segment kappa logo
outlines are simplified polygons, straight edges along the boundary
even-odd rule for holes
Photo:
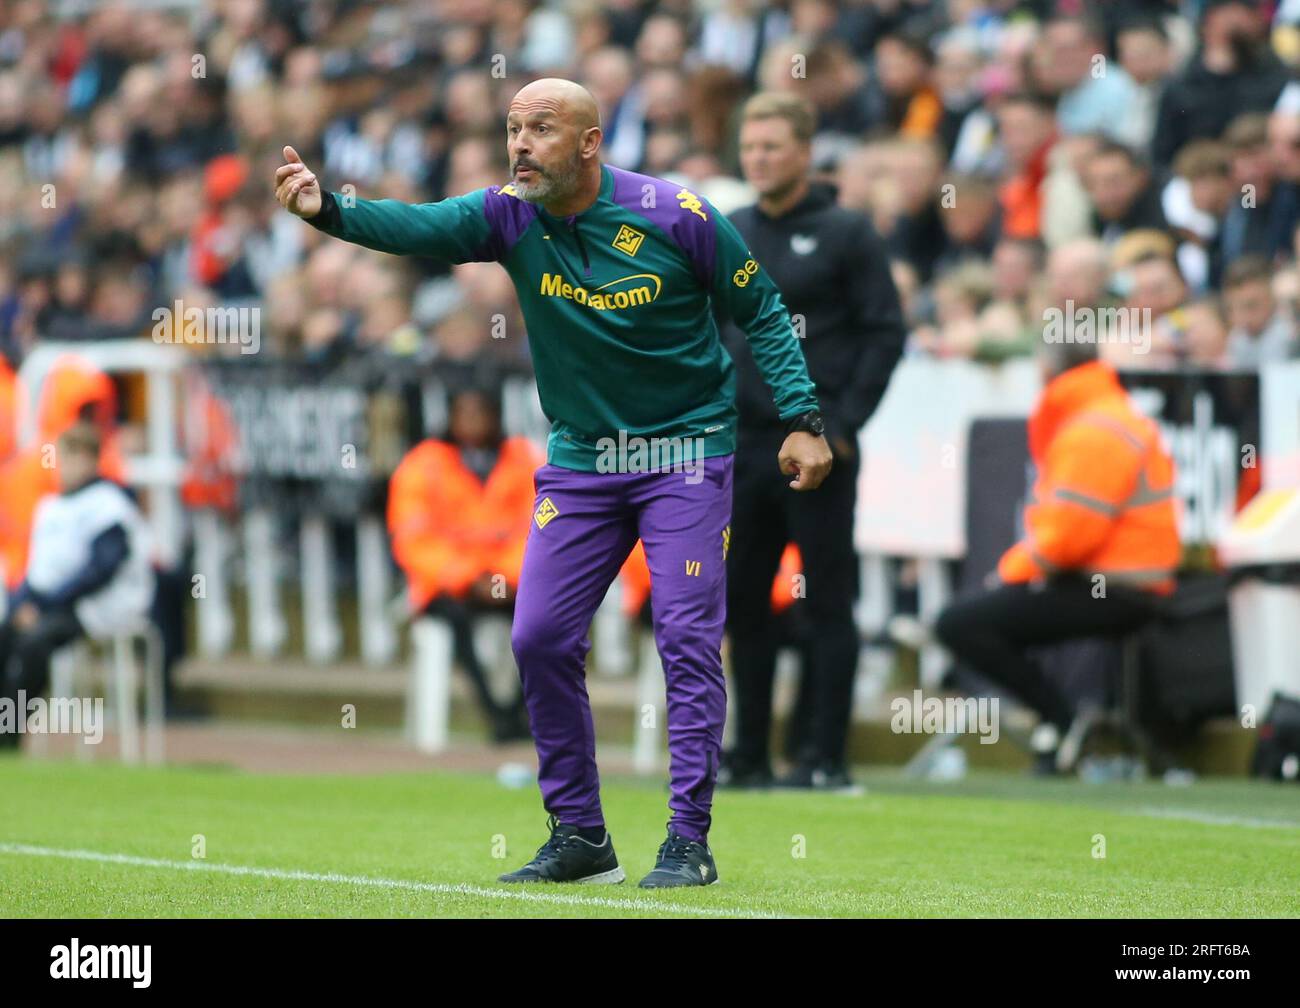
[[[499,192],[504,195],[507,195],[519,198],[517,190],[513,187],[513,183],[509,183],[499,188]]]
[[[545,497],[538,505],[534,515],[534,521],[539,529],[543,528],[560,513],[549,497]]]
[[[675,195],[682,209],[696,214],[702,219],[707,221],[708,217],[703,209],[703,205],[698,196],[683,188]]]
[[[797,254],[801,256],[806,256],[812,254],[817,248],[818,242],[815,236],[795,234],[791,236],[791,249]]]
[[[722,531],[723,559],[725,560],[728,553],[731,534],[730,525],[728,524]]]
[[[617,249],[629,255],[634,257],[645,237],[645,234],[626,225],[622,225],[611,244]]]

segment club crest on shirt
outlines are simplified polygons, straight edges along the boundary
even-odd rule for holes
[[[801,256],[809,255],[815,251],[818,245],[818,242],[815,236],[807,235],[793,234],[790,242],[792,251]]]
[[[545,497],[538,505],[534,514],[534,520],[539,529],[543,528],[555,517],[559,514],[558,508],[554,504],[549,497]]]
[[[635,255],[645,237],[644,233],[625,225],[622,225],[611,244],[617,249],[631,256]]]

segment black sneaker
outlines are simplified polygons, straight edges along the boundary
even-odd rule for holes
[[[605,883],[622,883],[625,879],[625,875],[617,860],[612,844],[612,839],[607,830],[603,843],[596,845],[578,836],[577,827],[559,822],[552,814],[547,821],[551,836],[530,862],[516,871],[499,876],[498,881],[508,883],[532,882]]]
[[[683,886],[711,885],[718,881],[718,875],[712,854],[707,845],[685,838],[670,829],[666,839],[659,849],[655,868],[641,880],[638,887],[647,889]]]

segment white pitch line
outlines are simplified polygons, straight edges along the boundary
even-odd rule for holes
[[[513,889],[496,889],[466,884],[440,884],[398,879],[212,863],[200,860],[181,861],[85,850],[63,849],[12,843],[0,843],[0,854],[67,859],[150,868],[211,872],[230,875],[394,889],[441,895],[463,895],[546,904],[652,912],[670,912],[707,918],[772,919],[790,916],[767,912],[662,903],[649,900],[635,901]]]
[[[1141,815],[1149,817],[1194,822],[1200,824],[1234,826],[1267,829],[1300,829],[1300,823],[1283,820],[1275,820],[1200,812],[1201,811],[1173,808],[1141,807],[1136,810]]]

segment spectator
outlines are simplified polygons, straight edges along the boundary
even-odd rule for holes
[[[55,650],[83,636],[104,637],[147,620],[154,589],[144,521],[132,499],[121,487],[98,476],[101,435],[93,423],[81,421],[67,428],[58,438],[58,492],[41,498],[32,523],[29,559],[24,577],[11,601],[11,609],[0,629],[0,676],[5,680],[0,694],[17,707],[20,691],[39,696],[47,684],[49,659]],[[17,747],[20,736],[15,732],[0,733],[0,747]]]
[[[1117,51],[1120,65],[1133,84],[1127,104],[1112,134],[1118,141],[1145,153],[1150,154],[1158,120],[1160,103],[1173,68],[1173,57],[1168,33],[1161,21],[1155,18],[1134,19],[1120,26],[1117,35]]]
[[[914,33],[899,31],[883,35],[876,43],[875,52],[876,75],[885,98],[886,118],[891,130],[904,137],[926,139],[937,135],[943,116],[943,105],[932,81],[934,56],[925,38]]]
[[[1130,265],[1121,268],[1117,274],[1118,287],[1126,293],[1124,305],[1130,312],[1129,319],[1139,327],[1137,340],[1128,343],[1113,342],[1103,345],[1102,358],[1117,368],[1149,369],[1174,366],[1183,352],[1183,318],[1176,312],[1188,299],[1187,285],[1172,255],[1172,249],[1167,247],[1163,252],[1149,252],[1141,255]]]
[[[1269,116],[1263,113],[1248,113],[1234,119],[1223,136],[1230,152],[1233,196],[1222,224],[1221,257],[1223,265],[1230,264],[1244,255],[1260,254],[1271,260],[1286,249],[1290,237],[1285,229],[1288,202],[1294,193],[1279,177],[1269,146]]]
[[[1269,117],[1267,128],[1272,167],[1278,178],[1274,199],[1269,207],[1275,235],[1279,236],[1275,250],[1285,249],[1289,236],[1300,221],[1300,82],[1292,82],[1280,96],[1277,105]]]
[[[1224,276],[1224,293],[1230,330],[1228,348],[1230,360],[1235,367],[1255,369],[1266,363],[1288,359],[1298,354],[1296,320],[1277,302],[1272,289],[1273,271],[1267,261],[1258,256],[1246,256],[1233,263]]]
[[[407,577],[410,611],[447,620],[452,628],[457,659],[469,677],[495,742],[529,738],[521,693],[505,704],[495,698],[474,647],[473,620],[480,612],[509,610],[517,587],[533,505],[533,473],[545,460],[527,439],[502,436],[496,393],[468,386],[452,396],[446,438],[426,440],[412,448],[392,475],[387,522],[397,560]]]
[[[1230,153],[1226,146],[1216,141],[1200,140],[1189,143],[1179,154],[1174,163],[1174,176],[1166,186],[1162,195],[1162,211],[1181,242],[1176,253],[1180,269],[1192,289],[1199,292],[1217,286],[1222,267],[1220,221],[1226,217],[1233,202]]]
[[[1092,206],[1082,179],[1085,164],[1099,151],[1104,138],[1096,133],[1061,137],[1051,150],[1048,161],[1048,173],[1043,185],[1043,202],[1041,220],[1042,239],[1047,246],[1053,248],[1070,241],[1092,235]]]
[[[1160,205],[1159,190],[1152,179],[1150,170],[1133,150],[1118,143],[1107,141],[1088,159],[1084,167],[1083,181],[1093,208],[1093,231],[1107,245],[1113,244],[1127,231],[1139,228],[1165,229],[1167,225]]]
[[[950,159],[956,148],[958,138],[967,119],[980,105],[979,74],[983,64],[980,51],[978,33],[972,29],[952,29],[944,34],[936,44],[933,78],[943,109],[937,133]]]
[[[1040,41],[1034,51],[1034,76],[1042,91],[1057,98],[1057,118],[1062,134],[1104,133],[1118,140],[1125,140],[1123,127],[1140,92],[1120,63],[1108,59],[1100,32],[1084,16],[1054,16],[1044,24]]]
[[[1052,250],[1047,259],[1047,299],[1050,305],[1061,308],[1071,301],[1076,306],[1100,306],[1106,297],[1106,287],[1109,274],[1105,247],[1095,239],[1083,238],[1062,245]]]
[[[1170,593],[1181,554],[1173,496],[1173,461],[1162,444],[1159,428],[1132,405],[1112,368],[1095,359],[1095,343],[1050,343],[1044,361],[1046,384],[1029,422],[1029,445],[1038,473],[1031,504],[1024,510],[1024,537],[1005,553],[982,587],[956,599],[941,613],[935,629],[938,637],[959,659],[1004,688],[1039,715],[1042,730],[1034,734],[1038,771],[1050,773],[1057,769],[1058,746],[1074,715],[1066,697],[1029,654],[1031,648],[1077,637],[1127,634],[1153,618],[1152,596]]]
[[[1044,252],[1042,244],[1033,240],[1004,238],[993,247],[991,260],[994,298],[1000,301],[1012,303],[1023,309],[1028,303],[1035,279],[1044,266]]]
[[[929,282],[946,241],[939,199],[939,187],[943,158],[939,146],[933,140],[899,140],[890,145],[887,156],[889,170],[886,193],[875,195],[881,200],[876,219],[883,221],[882,234],[891,250],[909,261],[917,270],[923,282]]]
[[[1209,0],[1202,8],[1198,50],[1190,64],[1171,81],[1161,100],[1153,146],[1153,161],[1158,167],[1171,165],[1178,151],[1190,140],[1201,138],[1211,139],[1219,137],[1234,117],[1244,113],[1269,111],[1286,83],[1286,70],[1268,48],[1265,22],[1259,10],[1247,0]]]
[[[950,176],[944,180],[939,201],[940,217],[946,237],[944,250],[936,262],[935,269],[941,272],[956,265],[963,259],[972,258],[989,259],[999,233],[999,210],[997,188],[992,182],[978,176]]]
[[[1050,99],[1023,92],[1004,99],[998,109],[998,128],[1007,163],[999,196],[1003,214],[1002,233],[1011,238],[1037,238],[1041,236],[1043,212],[1043,186],[1047,173],[1050,152],[1058,137],[1054,106]]]
[[[1222,307],[1217,298],[1203,297],[1188,303],[1183,310],[1184,328],[1185,362],[1192,367],[1205,370],[1223,370],[1232,366],[1228,353],[1228,328]]]

